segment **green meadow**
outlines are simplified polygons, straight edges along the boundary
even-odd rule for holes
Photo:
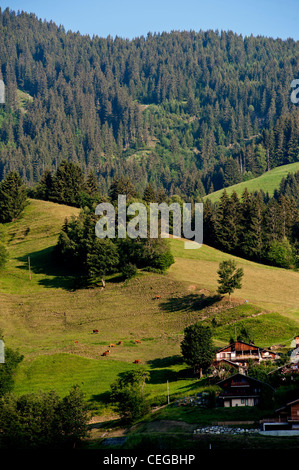
[[[246,187],[249,192],[253,192],[257,191],[262,190],[266,193],[268,193],[271,197],[274,193],[275,189],[278,189],[282,178],[287,176],[289,172],[290,173],[294,173],[299,171],[299,162],[294,163],[280,166],[273,169],[256,178],[240,183],[231,186],[226,188],[226,192],[230,195],[234,191],[241,197]],[[209,199],[213,203],[219,200],[224,190],[218,190],[204,197],[204,200]]]
[[[75,275],[55,263],[53,255],[59,232],[65,218],[78,214],[78,209],[43,201],[30,200],[21,218],[4,227],[9,254],[9,261],[0,276],[0,328],[3,332],[6,346],[18,349],[25,356],[16,376],[15,393],[19,394],[54,389],[61,395],[66,395],[72,385],[79,384],[85,393],[91,408],[99,412],[107,408],[110,385],[121,372],[140,366],[132,363],[137,359],[150,371],[150,379],[147,385],[147,391],[153,403],[162,404],[167,401],[167,380],[171,399],[196,393],[203,386],[194,378],[181,358],[180,344],[185,326],[200,320],[212,326],[215,346],[225,345],[240,327],[246,326],[259,346],[268,347],[272,344],[284,344],[289,348],[292,338],[299,331],[299,273],[266,266],[236,258],[238,264],[244,268],[243,288],[233,294],[231,302],[217,295],[217,271],[219,262],[230,256],[205,245],[196,250],[185,250],[183,240],[169,239],[176,263],[163,275],[143,271],[126,283],[117,275],[107,279],[106,288],[74,289]],[[109,347],[111,352],[107,358],[101,355]]]

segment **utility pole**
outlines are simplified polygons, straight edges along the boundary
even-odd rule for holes
[[[30,260],[30,256],[28,256],[28,261],[29,273],[29,277],[31,281],[31,269]]]

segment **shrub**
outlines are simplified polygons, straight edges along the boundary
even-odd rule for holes
[[[281,241],[275,241],[271,242],[270,247],[267,254],[267,258],[270,263],[279,267],[285,268],[289,268],[296,263],[292,247],[289,241],[285,238]]]
[[[131,279],[138,273],[138,269],[137,268],[134,264],[129,263],[122,266],[121,270],[122,274],[123,275],[125,279]]]

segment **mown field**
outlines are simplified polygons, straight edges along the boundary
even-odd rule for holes
[[[287,176],[288,173],[294,173],[299,171],[299,161],[294,163],[280,166],[273,169],[256,178],[240,183],[233,185],[226,189],[227,193],[230,194],[234,191],[241,197],[246,187],[250,193],[251,192],[262,190],[272,196],[274,194],[274,190],[279,188],[280,183],[282,178]],[[215,202],[219,200],[224,190],[220,190],[212,193],[212,194],[205,196],[204,200],[208,198],[211,202]]]
[[[92,407],[99,410],[106,404],[110,385],[117,377],[119,373],[137,366],[132,362],[139,358],[152,374],[147,389],[151,398],[159,403],[167,398],[167,380],[171,397],[193,394],[200,385],[190,374],[180,355],[180,344],[185,326],[200,320],[210,324],[214,318],[217,325],[213,330],[215,345],[224,345],[244,324],[248,327],[257,344],[267,347],[273,344],[285,344],[289,346],[293,336],[299,332],[299,273],[264,266],[237,258],[239,265],[245,269],[243,288],[233,295],[232,302],[217,297],[217,270],[220,261],[229,256],[207,246],[197,250],[185,250],[182,240],[169,240],[176,262],[165,275],[142,272],[134,279],[124,282],[118,275],[107,279],[106,289],[74,289],[74,275],[57,266],[53,260],[53,249],[56,243],[58,234],[66,216],[78,213],[77,209],[43,201],[31,200],[21,219],[6,226],[6,239],[9,251],[9,262],[0,277],[0,328],[3,332],[6,345],[18,349],[25,356],[16,377],[15,393],[21,394],[33,391],[56,389],[60,395],[67,394],[72,384],[80,384]],[[110,344],[116,344],[121,340],[121,344],[111,348],[110,357],[100,356]],[[92,333],[94,328],[100,331],[96,334]],[[155,295],[160,295],[162,299],[156,300]],[[135,339],[139,339],[142,343],[136,344]]]

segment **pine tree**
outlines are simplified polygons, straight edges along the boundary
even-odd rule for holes
[[[225,189],[220,199],[219,205],[216,212],[215,221],[214,228],[215,226],[215,233],[218,247],[224,251],[231,253],[235,251],[238,247],[239,233],[239,200],[237,194],[234,192],[231,197],[227,193]]]
[[[96,196],[99,192],[99,188],[96,175],[94,170],[90,170],[90,171],[87,176],[85,185],[85,189],[89,196]]]
[[[129,178],[126,178],[122,176],[120,178],[116,178],[112,183],[109,189],[109,196],[112,202],[113,202],[117,201],[118,197],[118,195],[126,195],[127,199],[132,198],[136,198],[138,195],[136,190]]]
[[[213,247],[217,246],[217,240],[215,232],[215,214],[213,206],[209,199],[208,199],[204,202],[203,209],[203,243]]]
[[[261,260],[263,251],[263,203],[261,195],[254,196],[248,192],[247,187],[242,196],[240,216],[240,236],[239,241],[240,255],[250,259],[254,259]]]
[[[148,203],[152,203],[156,201],[156,194],[152,185],[149,183],[145,189],[143,196],[143,200]]]
[[[49,197],[50,200],[56,202],[73,206],[78,206],[78,197],[80,192],[84,190],[84,177],[82,169],[77,165],[71,162],[64,160],[60,164],[56,172],[53,176],[52,183],[52,188]]]
[[[18,218],[23,211],[27,203],[27,191],[25,186],[21,178],[17,172],[13,171],[12,170],[0,184],[0,223],[5,223],[10,222]]]
[[[51,193],[53,184],[53,180],[51,171],[47,168],[44,172],[35,190],[35,195],[38,199],[49,200],[49,197]]]

